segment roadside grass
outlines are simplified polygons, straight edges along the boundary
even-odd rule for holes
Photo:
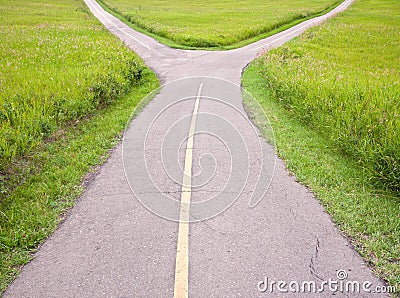
[[[327,137],[347,154],[358,160],[370,175],[371,182],[400,193],[400,34],[400,2],[396,0],[359,0],[339,17],[328,21],[325,25],[309,30],[298,39],[262,57],[265,68],[264,76],[278,101],[288,109],[294,112],[303,121]]]
[[[182,0],[163,1],[159,0],[149,1],[140,0],[136,1],[124,0],[100,0],[99,2],[109,11],[131,25],[135,29],[151,36],[170,47],[188,49],[226,49],[237,48],[274,34],[312,17],[322,14],[332,9],[343,1],[340,0],[277,0],[273,1],[245,0],[236,1],[230,0],[224,1],[206,0],[201,2]]]
[[[400,219],[399,215],[400,199],[397,195],[372,186],[364,171],[354,159],[342,152],[340,148],[318,132],[299,120],[297,116],[293,111],[289,111],[276,100],[265,79],[265,69],[262,60],[256,60],[245,70],[242,81],[243,86],[252,96],[258,100],[266,113],[274,132],[275,141],[278,155],[283,159],[290,172],[295,175],[297,180],[308,187],[314,192],[338,226],[350,240],[357,250],[378,275],[399,289],[400,285]],[[262,123],[257,123],[257,118],[253,119],[257,126],[262,127]],[[250,118],[252,113],[250,106]]]
[[[144,97],[159,86],[158,80],[154,74],[147,70],[144,73],[142,82],[133,88],[132,92],[111,105],[106,109],[102,109],[95,112],[89,117],[84,119],[73,125],[65,127],[61,131],[56,133],[53,140],[42,145],[39,150],[32,154],[27,162],[29,170],[22,172],[25,182],[19,186],[8,196],[2,199],[0,207],[0,292],[4,291],[7,286],[17,275],[21,266],[30,261],[31,255],[37,248],[55,229],[58,223],[63,219],[62,214],[73,205],[84,189],[87,173],[96,170],[95,166],[105,162],[110,153],[110,149],[121,141],[122,133],[133,110]]]
[[[400,25],[399,4],[397,0],[359,0],[345,12],[318,28],[312,28],[300,37],[280,48],[269,52],[252,63],[244,72],[243,85],[262,105],[274,129],[277,152],[284,160],[289,170],[296,175],[297,180],[311,188],[334,220],[367,262],[379,276],[400,289],[400,207],[399,184],[399,118],[400,108],[399,69],[400,39],[398,34]]]
[[[122,133],[134,109],[147,94],[159,86],[158,77],[145,67],[142,61],[116,38],[106,31],[99,22],[92,17],[82,1],[17,1],[0,1],[1,20],[0,69],[1,153],[0,236],[0,294],[20,271],[20,267],[29,261],[32,253],[55,229],[67,208],[71,207],[82,192],[91,172],[109,156],[110,149],[120,141]],[[11,150],[13,144],[26,144],[25,147],[17,145]]]
[[[109,155],[110,149],[120,141],[122,133],[133,110],[145,96],[159,86],[158,80],[154,74],[146,69],[141,83],[133,88],[132,92],[111,105],[106,109],[98,110],[89,117],[80,121],[74,125],[63,128],[61,132],[56,133],[52,142],[47,142],[38,150],[29,157],[30,172],[24,172],[26,181],[15,189],[10,195],[2,200],[0,207],[0,253],[0,292],[5,290],[8,283],[13,280],[20,270],[19,266],[23,265],[30,260],[31,255],[42,241],[51,234],[62,219],[62,215],[67,208],[71,207],[82,192],[85,186],[84,179],[89,171],[95,171],[95,166],[103,163]]]
[[[100,107],[104,107],[128,92],[140,79],[143,68],[137,56],[103,28],[101,24],[94,18],[81,0],[75,0],[67,2],[59,0],[50,2],[42,0],[28,1],[18,0],[14,1],[0,1],[0,84],[0,171],[3,175],[0,190],[3,194],[9,191],[4,177],[22,157],[34,152],[43,141],[59,128],[68,123],[84,117]]]

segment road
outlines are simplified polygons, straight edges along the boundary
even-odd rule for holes
[[[242,48],[228,51],[187,51],[168,48],[155,40],[130,28],[106,12],[93,0],[85,0],[92,13],[112,32],[143,58],[147,65],[157,73],[164,86],[149,96],[151,101],[127,128],[123,143],[118,145],[58,230],[44,243],[35,256],[5,293],[5,297],[292,297],[310,296],[300,291],[313,285],[324,290],[313,295],[317,297],[387,297],[382,294],[364,292],[359,294],[331,289],[323,281],[346,285],[346,282],[371,283],[370,289],[384,285],[365,264],[346,238],[342,236],[328,214],[311,192],[288,173],[283,162],[275,154],[274,147],[265,141],[249,119],[243,107],[242,100],[255,104],[239,85],[242,69],[260,53],[280,45],[347,8],[353,1],[348,0],[326,15],[302,23],[290,29]],[[263,129],[272,136],[269,142],[273,143],[272,129],[266,125]],[[282,290],[277,288],[279,280],[287,283]],[[285,293],[290,283],[292,292]]]

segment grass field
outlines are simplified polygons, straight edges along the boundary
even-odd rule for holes
[[[64,1],[60,0],[48,1],[43,0],[25,1],[21,0],[9,1],[0,0],[0,179],[0,293],[19,271],[19,267],[30,259],[30,253],[54,230],[66,208],[70,207],[82,191],[84,178],[93,166],[103,163],[109,151],[118,141],[131,113],[140,100],[159,85],[156,76],[147,69],[136,55],[113,36],[94,18],[81,0]]]
[[[289,109],[293,110],[301,119],[323,133],[347,153],[359,161],[373,176],[375,181],[379,181],[388,188],[400,192],[400,34],[400,2],[395,0],[375,1],[359,0],[349,12],[345,12],[342,18],[332,20],[326,25],[309,31],[298,40],[272,52],[264,57],[265,76],[277,99]]]
[[[218,48],[230,46],[237,47],[253,41],[256,37],[261,38],[266,36],[277,29],[281,29],[326,10],[341,2],[340,0],[268,0],[264,1],[254,0],[235,0],[217,1],[213,0],[197,1],[180,0],[166,1],[157,0],[149,1],[140,0],[136,1],[124,0],[101,0],[107,7],[121,15],[137,28],[141,29],[170,46],[177,47],[183,47]]]
[[[278,152],[282,156],[290,170],[296,174],[297,179],[312,188],[343,231],[348,235],[361,254],[381,277],[400,288],[400,129],[400,34],[400,3],[396,0],[358,0],[347,11],[318,28],[310,29],[299,38],[261,57],[245,71],[243,84],[262,104],[274,127]]]
[[[107,105],[130,90],[140,79],[142,69],[138,57],[119,42],[112,36],[92,17],[82,1],[75,0],[68,3],[61,1],[53,1],[50,5],[47,1],[35,0],[26,5],[26,1],[0,1],[1,22],[0,33],[0,126],[0,172],[6,171],[16,162],[20,161],[20,157],[28,155],[55,131],[67,123],[81,119],[101,107]],[[2,187],[1,192],[8,191]]]

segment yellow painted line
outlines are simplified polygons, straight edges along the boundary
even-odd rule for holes
[[[203,83],[201,83],[198,90],[189,130],[189,135],[186,148],[183,181],[181,192],[180,217],[179,223],[177,247],[176,259],[174,293],[174,298],[188,298],[188,280],[189,258],[189,228],[191,191],[191,187],[193,152],[194,136],[197,117],[199,106],[200,98],[203,86]]]

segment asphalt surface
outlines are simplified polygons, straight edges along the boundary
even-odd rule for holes
[[[166,85],[152,95],[153,99],[132,122],[125,133],[123,144],[118,145],[71,212],[55,233],[44,243],[30,263],[24,267],[20,275],[5,293],[4,297],[173,297],[211,297],[299,297],[313,295],[317,297],[387,297],[373,291],[383,284],[364,263],[362,259],[338,230],[313,194],[289,175],[283,162],[276,157],[273,147],[266,142],[247,117],[242,104],[243,92],[240,87],[241,70],[260,53],[280,45],[346,8],[353,1],[346,1],[331,13],[305,22],[283,32],[240,49],[222,52],[190,51],[171,49],[144,35],[133,30],[106,12],[93,0],[85,0],[92,12],[104,25],[144,59]],[[324,285],[324,291],[311,294],[301,293],[302,285],[316,284],[316,291]],[[348,281],[361,284],[360,294],[345,290]],[[283,291],[277,288],[277,281],[286,281]],[[362,290],[363,284],[372,294]],[[339,291],[335,291],[336,281]]]

